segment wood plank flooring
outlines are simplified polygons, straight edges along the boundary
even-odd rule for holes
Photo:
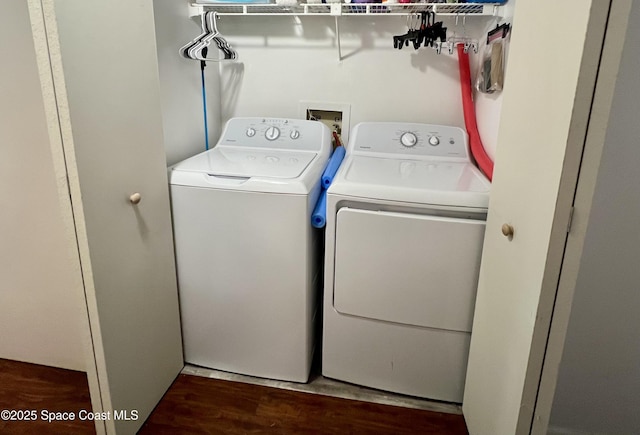
[[[186,433],[191,434],[335,434],[344,435],[353,434],[468,435],[463,416],[351,400],[248,384],[186,375],[180,375],[140,431],[141,435]]]
[[[371,403],[217,379],[182,374],[178,377],[140,431],[141,435],[186,434],[324,434],[373,434],[468,435],[463,417],[457,415]],[[86,375],[83,373],[0,359],[0,409],[31,410],[66,411],[90,410],[91,406]],[[92,421],[79,421],[46,423],[40,419],[30,422],[0,421],[0,434],[94,434],[95,430]]]
[[[81,410],[92,410],[86,373],[0,359],[0,410],[36,410],[38,419],[34,421],[6,421],[0,418],[0,434],[95,434],[94,422],[90,421],[82,421],[77,418],[77,413]],[[41,419],[43,410],[53,412],[67,412],[72,411],[76,413],[76,419],[72,421],[57,421],[50,423]]]

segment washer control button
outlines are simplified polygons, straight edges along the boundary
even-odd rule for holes
[[[300,136],[300,132],[297,130],[292,130],[290,134],[290,138],[294,140],[299,138]]]
[[[251,137],[255,136],[256,132],[256,130],[252,127],[248,127],[246,131],[246,136]]]
[[[267,162],[272,163],[277,163],[279,160],[280,159],[276,156],[267,156],[266,158]]]
[[[409,175],[414,171],[415,167],[415,162],[410,162],[404,161],[400,163],[400,173],[405,176]]]
[[[440,141],[438,137],[436,136],[431,136],[429,139],[429,144],[433,146],[436,146],[440,144]]]

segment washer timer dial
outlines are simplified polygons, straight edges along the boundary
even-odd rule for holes
[[[414,133],[410,132],[406,132],[401,135],[400,140],[401,144],[406,147],[410,148],[416,145],[418,141],[417,137]]]
[[[271,141],[276,140],[280,136],[280,132],[279,128],[274,126],[270,126],[265,132],[265,135],[266,139]]]

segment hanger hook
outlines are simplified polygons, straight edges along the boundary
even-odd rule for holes
[[[206,14],[207,20],[209,24],[210,29],[209,30],[214,36],[219,34],[217,27],[218,12],[216,11],[207,11]]]

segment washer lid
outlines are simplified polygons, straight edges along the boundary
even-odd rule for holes
[[[363,197],[428,204],[465,207],[487,208],[490,188],[490,183],[475,166],[469,163],[437,160],[395,159],[360,156],[351,156],[342,169],[332,185],[331,192]]]
[[[219,145],[214,148],[184,161],[173,168],[174,171],[181,171],[205,173],[209,175],[244,178],[251,178],[255,177],[262,178],[292,179],[298,178],[305,170],[317,155],[315,152],[263,149],[232,147]]]

